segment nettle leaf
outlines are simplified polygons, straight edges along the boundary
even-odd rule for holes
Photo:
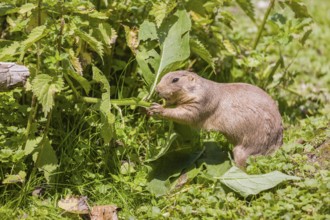
[[[224,176],[219,177],[220,181],[224,184],[244,197],[251,195],[255,195],[265,190],[270,189],[274,187],[280,183],[287,180],[300,180],[299,177],[287,175],[282,173],[278,171],[274,171],[266,174],[256,175],[249,175],[244,172],[237,167],[233,167],[223,175]]]
[[[88,44],[91,48],[92,49],[102,58],[103,56],[103,46],[102,42],[100,42],[95,38],[91,35],[85,32],[81,31],[77,29],[74,30],[74,31],[77,36],[79,37]]]
[[[37,96],[39,103],[42,105],[44,114],[47,115],[50,111],[54,105],[54,102],[55,94],[63,89],[64,85],[64,80],[60,77],[55,77],[45,74],[38,74],[32,81],[32,89],[33,93]]]
[[[47,35],[46,27],[44,24],[33,29],[29,35],[28,36],[26,40],[25,40],[21,43],[23,51],[24,51],[28,48],[33,44],[42,38]]]
[[[156,21],[157,27],[160,27],[164,19],[176,6],[176,2],[170,0],[166,2],[158,2],[154,3],[152,8],[150,12],[150,15],[154,16]]]
[[[70,62],[73,67],[80,76],[82,75],[83,68],[82,67],[81,63],[79,59],[74,53],[73,49],[69,49],[68,51],[69,57]]]
[[[101,129],[101,135],[104,140],[105,143],[109,143],[113,136],[114,132],[114,128],[115,116],[111,113],[110,92],[110,87],[109,83],[107,79],[97,67],[93,66],[92,68],[93,74],[93,80],[100,83],[101,85],[101,91],[103,91],[101,98],[101,101],[98,106],[101,116],[101,121],[103,125]]]
[[[199,40],[190,39],[190,45],[191,51],[200,57],[210,65],[213,70],[214,72],[215,70],[215,65],[213,61],[213,59],[210,53],[209,52]]]
[[[18,13],[23,14],[31,11],[38,6],[36,5],[31,3],[27,3],[27,4],[22,5],[19,9]]]
[[[299,0],[286,0],[285,3],[285,4],[289,6],[291,10],[295,13],[295,17],[300,18],[309,18],[311,17],[309,13],[308,12],[307,8],[303,1]]]
[[[251,1],[252,0],[236,0],[237,3],[246,14],[251,20],[255,21],[255,18],[254,7]]]
[[[102,38],[103,43],[110,49],[115,42],[117,37],[117,34],[115,30],[107,23],[100,23],[98,27],[98,29]]]
[[[0,60],[3,61],[13,61],[18,60],[15,57],[16,54],[21,45],[19,42],[15,42],[13,43],[7,47],[0,49]]]
[[[182,64],[182,62],[189,58],[190,54],[189,39],[189,32],[191,29],[191,21],[187,12],[183,9],[179,9],[176,13],[167,20],[163,22],[162,27],[158,31],[158,35],[160,36],[161,50],[161,57],[159,67],[155,76],[155,79],[151,88],[148,98],[151,97],[158,82],[162,75],[167,71],[175,70],[177,68]]]
[[[0,16],[3,16],[8,14],[15,13],[17,12],[19,8],[18,8],[11,4],[4,3],[0,3]]]

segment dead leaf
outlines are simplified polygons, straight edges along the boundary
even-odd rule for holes
[[[121,209],[114,205],[102,205],[100,206],[95,206],[92,208],[90,218],[91,216],[91,220],[118,220],[117,212],[121,210]]]
[[[87,196],[81,196],[77,197],[73,196],[70,196],[68,197],[59,201],[58,202],[58,206],[63,209],[67,211],[67,212],[79,214],[88,214],[89,212],[89,208],[87,202]]]

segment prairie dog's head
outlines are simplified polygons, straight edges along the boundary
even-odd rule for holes
[[[196,88],[197,84],[198,75],[194,73],[186,71],[177,71],[171,72],[163,76],[161,80],[156,87],[156,91],[160,96],[166,100],[167,105],[175,105],[179,104],[186,103],[192,100],[195,96],[193,93]]]

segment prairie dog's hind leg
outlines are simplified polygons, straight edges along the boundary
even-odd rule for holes
[[[246,163],[246,161],[248,157],[250,154],[248,153],[246,147],[245,149],[242,145],[238,145],[236,146],[235,146],[233,150],[234,160],[237,166],[240,167],[245,167]]]

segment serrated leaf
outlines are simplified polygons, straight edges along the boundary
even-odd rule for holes
[[[22,171],[19,171],[19,173],[15,175],[7,175],[6,177],[2,182],[2,184],[8,184],[19,183],[17,182],[23,183],[25,182],[26,172]]]
[[[232,55],[236,55],[236,50],[234,45],[228,40],[225,40],[222,42],[226,50]]]
[[[98,29],[102,37],[103,43],[109,47],[107,48],[111,48],[114,43],[115,43],[117,36],[117,35],[114,29],[107,23],[100,23],[98,27]]]
[[[15,5],[4,3],[0,3],[0,16],[3,16],[8,14],[15,13],[19,10],[19,8],[14,6]]]
[[[83,70],[80,60],[79,62],[79,58],[75,56],[73,49],[69,49],[68,51],[70,63],[71,63],[73,67],[80,76],[82,76],[82,72]]]
[[[240,7],[246,14],[251,20],[255,21],[255,18],[254,7],[251,1],[252,0],[236,0],[237,3]]]
[[[6,47],[2,49],[0,49],[0,60],[3,61],[10,61],[17,60],[14,57],[17,53],[18,50],[21,45],[19,42],[15,42],[13,43],[7,47]]]
[[[300,180],[300,178],[295,176],[290,176],[282,173],[278,171],[274,171],[266,174],[256,175],[248,175],[238,168],[234,166],[221,177],[219,178],[221,182],[244,197],[251,195],[255,195],[265,190],[270,189],[274,187],[280,183],[287,180]]]
[[[34,43],[38,41],[42,38],[47,35],[46,27],[44,24],[33,29],[29,35],[28,35],[27,39],[22,42],[21,44],[24,51],[28,48]]]
[[[25,145],[24,151],[25,155],[29,155],[36,150],[39,144],[42,139],[42,137],[38,137],[34,139],[28,139]]]
[[[91,48],[92,49],[102,58],[103,56],[103,44],[100,42],[95,38],[91,35],[85,32],[81,31],[77,29],[74,30],[74,31],[77,36],[79,37],[88,44]]]
[[[19,8],[19,9],[18,13],[23,14],[29,12],[38,6],[36,5],[31,3],[27,3],[23,5]]]
[[[42,105],[44,114],[47,115],[50,111],[54,105],[54,98],[56,93],[61,91],[63,89],[64,83],[63,79],[60,77],[54,77],[44,74],[38,74],[32,81],[32,90],[35,95],[36,95],[39,102]]]
[[[110,93],[110,87],[109,83],[107,79],[97,67],[93,66],[92,68],[93,74],[93,80],[100,83],[103,92],[101,96],[101,101],[98,106],[100,113],[103,126],[102,126],[101,131],[102,139],[103,137],[105,143],[109,143],[113,136],[114,131],[114,127],[115,117],[111,112]]]
[[[161,47],[161,58],[160,62],[159,67],[155,76],[155,79],[150,91],[148,98],[151,97],[158,81],[161,77],[166,71],[170,71],[176,69],[184,61],[189,58],[190,54],[189,41],[189,32],[191,28],[191,21],[188,14],[185,9],[180,9],[168,20],[164,21],[162,26],[159,31]]]
[[[150,12],[150,15],[154,16],[156,21],[157,27],[160,27],[165,17],[175,8],[176,4],[175,2],[170,0],[171,1],[163,2],[159,1],[154,3]]]
[[[311,17],[309,13],[308,12],[306,5],[300,0],[286,0],[285,3],[285,4],[289,6],[291,10],[295,13],[295,17],[300,18],[307,18]]]
[[[156,26],[155,24],[147,20],[146,20],[140,25],[139,30],[139,37],[138,35],[139,41],[154,40],[158,39],[157,33]]]
[[[191,51],[200,57],[210,65],[213,70],[214,72],[215,70],[215,65],[212,58],[211,54],[209,52],[200,41],[192,39],[190,39],[190,45]]]

